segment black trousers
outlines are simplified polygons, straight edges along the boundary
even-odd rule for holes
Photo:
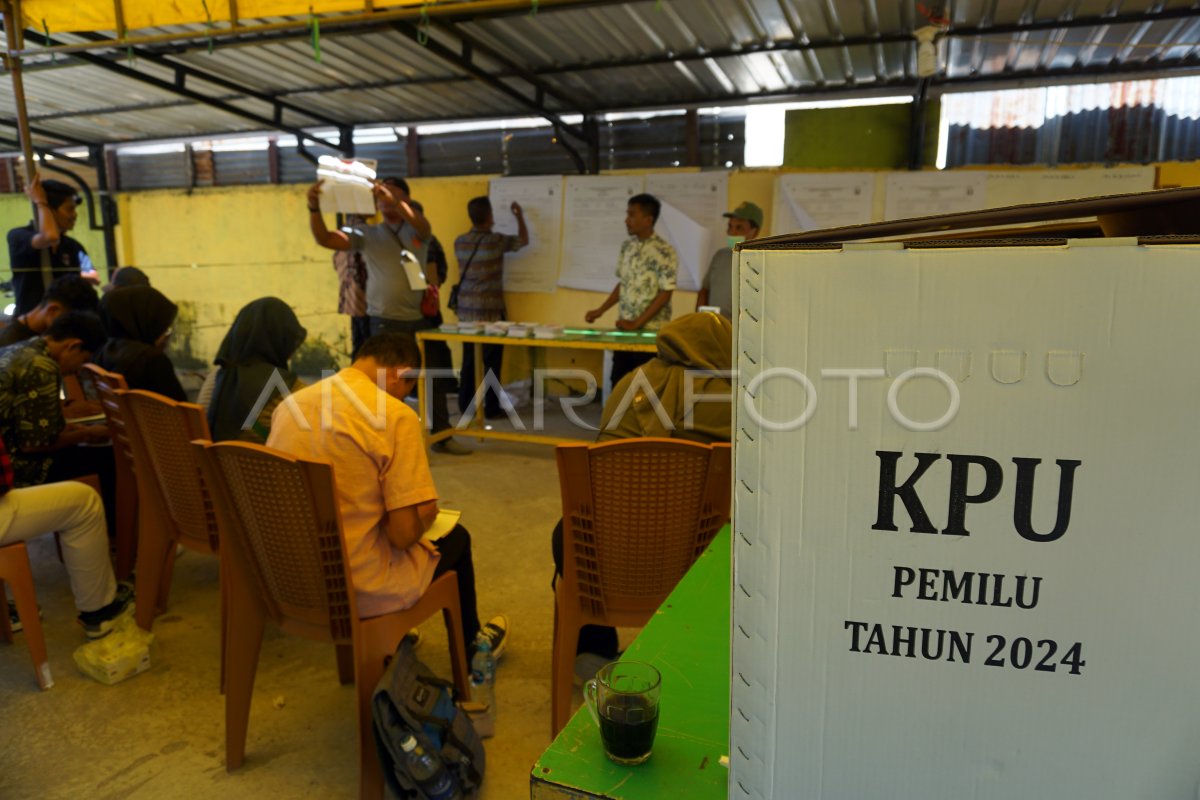
[[[620,654],[618,637],[616,629],[610,626],[584,625],[580,631],[576,649],[576,654],[589,653],[598,654],[610,660],[616,660]],[[563,532],[563,522],[560,518],[552,534],[552,550],[555,566],[555,575],[551,588],[562,575],[564,559]]]
[[[451,354],[448,345],[441,341],[428,341],[425,347],[426,363],[422,366],[426,369],[443,371],[446,377],[435,377],[432,381],[431,391],[427,398],[427,408],[432,421],[431,431],[435,433],[450,427],[448,407],[448,397],[455,392],[455,380],[449,375],[452,368]],[[436,327],[435,323],[426,319],[407,321],[394,320],[378,317],[369,317],[371,336],[383,332],[402,332],[414,334],[419,331]]]
[[[469,531],[457,524],[450,532],[435,543],[441,557],[435,568],[434,579],[453,569],[456,573],[462,618],[463,636],[469,659],[473,652],[473,644],[481,626],[478,615],[474,572]]]
[[[46,483],[60,482],[90,475],[98,475],[101,486],[101,493],[110,540],[115,537],[115,464],[112,446],[76,446],[66,447],[53,453]]]
[[[351,360],[356,359],[358,352],[362,345],[371,336],[370,319],[368,316],[353,316],[350,318],[351,336]]]
[[[460,413],[464,413],[473,399],[478,387],[476,382],[475,365],[475,348],[473,343],[468,342],[463,344],[463,355],[460,375],[458,399]],[[490,371],[499,383],[501,373],[504,346],[499,345],[484,345],[482,349],[485,374]],[[496,393],[489,389],[486,393],[484,403],[484,413],[487,418],[497,417],[502,413],[500,400]]]
[[[654,353],[630,351],[613,351],[612,364],[610,374],[611,387],[615,388],[617,384],[625,375],[654,358]]]

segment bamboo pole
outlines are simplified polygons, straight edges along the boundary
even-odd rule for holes
[[[16,109],[18,137],[24,157],[26,182],[32,180],[35,168],[22,71],[21,57],[12,53],[20,50],[23,45],[23,22],[20,9],[20,0],[3,0],[3,18],[7,45],[10,54],[6,59],[11,78]]]

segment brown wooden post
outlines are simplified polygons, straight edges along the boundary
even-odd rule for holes
[[[419,139],[416,126],[409,126],[406,143],[407,177],[419,177],[421,173]]]
[[[696,109],[688,109],[685,118],[685,128],[686,166],[700,166],[699,141],[699,124],[698,113]]]

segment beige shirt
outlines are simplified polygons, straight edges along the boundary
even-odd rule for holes
[[[412,606],[431,583],[438,556],[436,549],[423,540],[401,551],[387,537],[384,525],[387,512],[438,499],[421,437],[420,423],[416,413],[401,401],[386,394],[360,370],[349,368],[293,394],[291,402],[282,402],[275,411],[267,445],[302,458],[330,461],[333,465],[348,560],[361,618],[376,616]]]

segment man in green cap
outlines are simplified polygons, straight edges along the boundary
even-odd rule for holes
[[[723,214],[727,219],[727,246],[714,254],[698,294],[696,306],[697,310],[704,306],[719,307],[721,315],[732,320],[733,247],[738,243],[759,237],[763,219],[763,210],[757,205],[746,200],[730,212]]]

